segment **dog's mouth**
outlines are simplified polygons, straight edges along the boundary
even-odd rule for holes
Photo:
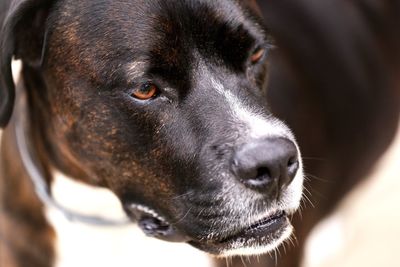
[[[250,255],[266,253],[274,249],[287,238],[288,238],[292,231],[292,227],[290,223],[286,211],[281,210],[269,215],[268,215],[246,227],[240,229],[234,233],[219,240],[205,241],[207,242],[192,241],[188,243],[206,252],[220,256],[245,255]]]
[[[270,216],[268,216],[260,220],[243,230],[238,233],[223,239],[219,243],[228,243],[234,241],[248,239],[257,238],[261,236],[265,236],[277,231],[283,226],[288,223],[288,220],[285,211],[280,211]]]
[[[205,239],[192,238],[184,234],[172,224],[153,210],[145,206],[135,204],[128,206],[127,211],[131,218],[137,221],[139,226],[146,235],[166,241],[175,242],[186,242],[199,249],[211,254],[222,256],[259,254],[268,252],[277,246],[291,234],[292,228],[286,211],[282,210],[267,215],[251,224],[250,226],[238,227],[231,233],[217,239]]]

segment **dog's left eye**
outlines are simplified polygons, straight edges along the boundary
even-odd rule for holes
[[[132,97],[133,97],[140,100],[148,100],[157,96],[159,90],[157,86],[151,83],[145,83],[132,92]]]
[[[252,64],[256,64],[257,63],[263,58],[266,53],[266,49],[264,48],[257,48],[251,56],[250,59]]]

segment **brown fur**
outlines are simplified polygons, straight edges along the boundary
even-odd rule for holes
[[[37,197],[34,191],[33,186],[22,165],[17,150],[15,140],[15,134],[11,125],[3,134],[1,147],[0,170],[0,254],[0,266],[11,267],[49,267],[53,266],[54,260],[54,253],[53,249],[54,233],[50,227],[44,215],[42,203]]]

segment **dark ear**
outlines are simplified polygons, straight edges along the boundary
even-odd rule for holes
[[[42,0],[0,0],[0,128],[4,128],[10,119],[13,109],[15,97],[15,87],[12,76],[11,63],[13,57],[22,59],[24,64],[37,65],[41,57],[41,50],[37,47],[42,47],[44,34],[45,22],[47,17],[50,1]]]

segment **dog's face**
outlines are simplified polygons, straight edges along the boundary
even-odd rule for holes
[[[87,182],[108,187],[119,197],[128,215],[138,223],[148,235],[167,240],[187,242],[205,251],[219,255],[251,254],[265,252],[273,248],[291,234],[291,227],[286,215],[294,212],[300,201],[303,180],[299,153],[292,134],[286,126],[269,113],[265,98],[268,66],[268,53],[272,43],[251,1],[213,0],[139,1],[125,0],[85,1],[61,0],[55,2],[50,11],[46,26],[44,60],[40,72],[44,89],[42,94],[50,106],[42,108],[49,115],[45,131],[54,164],[64,171]]]

